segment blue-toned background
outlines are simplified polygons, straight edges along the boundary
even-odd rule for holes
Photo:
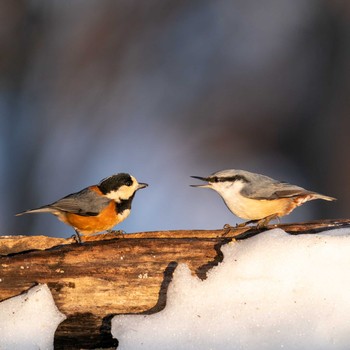
[[[89,185],[117,172],[131,172],[139,181],[149,183],[150,187],[137,193],[130,217],[118,227],[128,232],[188,228],[217,228],[240,221],[230,213],[216,192],[188,187],[192,183],[198,183],[190,175],[206,175],[225,168],[240,168],[261,173],[339,198],[335,203],[316,201],[299,208],[283,221],[349,217],[350,197],[349,134],[350,126],[350,6],[348,2],[305,0],[242,1],[238,0],[196,1],[149,0],[145,1],[65,0],[39,1],[1,1],[0,9],[0,234],[42,234],[68,237],[74,232],[49,214],[14,217],[16,212],[46,204]]]

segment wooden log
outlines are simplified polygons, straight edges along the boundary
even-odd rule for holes
[[[159,311],[165,307],[167,289],[172,277],[172,274],[178,263],[186,263],[194,274],[204,279],[208,270],[222,261],[221,246],[235,239],[243,239],[262,232],[253,227],[224,230],[187,230],[146,232],[124,235],[124,237],[112,235],[101,235],[87,239],[84,244],[77,244],[71,239],[65,239],[42,237],[0,237],[0,301],[18,295],[38,283],[46,283],[51,291],[57,307],[68,317],[57,329],[55,335],[55,349],[74,348],[107,348],[117,346],[117,340],[112,338],[110,331],[112,317],[117,314],[136,313],[153,313]],[[350,220],[330,220],[326,221],[279,225],[277,226],[292,234],[313,233],[340,227],[350,227]]]

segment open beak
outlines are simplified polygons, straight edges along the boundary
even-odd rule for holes
[[[144,183],[139,183],[137,187],[137,190],[144,188],[145,188],[149,185],[148,184]]]
[[[190,185],[191,187],[206,188],[210,188],[210,186],[211,188],[210,183],[205,183],[207,184],[195,185]],[[195,176],[190,176],[193,178],[200,179],[198,180],[204,181],[208,181],[208,179],[203,177]]]

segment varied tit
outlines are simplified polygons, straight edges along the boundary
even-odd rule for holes
[[[229,169],[217,172],[205,178],[196,176],[191,177],[208,182],[202,185],[190,185],[194,187],[210,188],[218,192],[231,212],[237,216],[248,221],[237,226],[243,227],[250,223],[257,223],[257,228],[262,228],[267,226],[270,220],[282,217],[289,214],[297,207],[308,201],[316,199],[321,199],[331,201],[336,200],[334,198],[310,191],[298,186],[283,182],[278,181],[266,176],[242,170]]]
[[[120,173],[104,179],[98,184],[87,187],[76,193],[70,194],[54,203],[37,208],[18,213],[17,216],[25,214],[47,212],[55,215],[58,219],[74,228],[78,242],[81,242],[81,235],[91,235],[105,230],[109,231],[115,226],[127,218],[130,213],[132,201],[137,190],[147,187],[148,185],[144,183],[138,183],[136,178],[126,173]]]

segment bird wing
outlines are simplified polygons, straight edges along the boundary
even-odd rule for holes
[[[269,200],[283,198],[289,198],[297,196],[311,194],[315,192],[308,191],[301,187],[290,184],[285,182],[281,182],[270,178],[265,176],[261,176],[257,182],[253,181],[250,184],[250,186],[246,186],[242,189],[241,193],[242,195],[251,199],[257,199],[259,200],[264,199]]]
[[[79,192],[71,194],[51,204],[46,207],[53,209],[85,216],[95,216],[99,214],[103,208],[104,208],[110,203],[109,199],[100,195],[94,191],[89,188],[85,188]]]

